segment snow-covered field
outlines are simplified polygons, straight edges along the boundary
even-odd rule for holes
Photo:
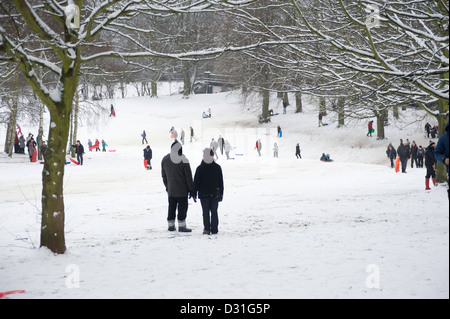
[[[317,109],[312,100],[306,101],[303,114],[296,114],[291,106],[287,115],[275,116],[271,124],[258,125],[253,103],[245,103],[237,94],[221,93],[212,95],[197,95],[187,100],[178,95],[163,95],[157,99],[131,97],[104,102],[106,107],[113,103],[117,113],[117,118],[102,117],[96,124],[84,119],[78,136],[87,150],[87,139],[104,139],[114,152],[86,152],[84,166],[67,165],[65,174],[66,235],[67,254],[55,256],[47,250],[39,248],[41,178],[42,166],[38,163],[29,163],[25,156],[0,157],[0,292],[23,289],[26,293],[8,296],[16,298],[449,298],[449,207],[445,184],[425,192],[424,169],[409,169],[407,174],[396,174],[390,167],[384,150],[391,140],[396,148],[400,138],[414,140],[425,147],[429,144],[423,133],[423,127],[428,118],[410,125],[415,118],[424,117],[420,111],[410,111],[407,116],[385,128],[389,142],[366,137],[366,122],[353,122],[347,127],[336,129],[333,113],[323,120],[331,125],[318,128]],[[173,125],[180,132],[183,127],[187,136],[184,151],[194,171],[200,163],[203,149],[220,134],[235,147],[229,161],[219,154],[225,178],[225,197],[219,208],[219,235],[203,236],[201,206],[190,201],[187,223],[193,230],[191,234],[167,233],[167,198],[160,174],[160,160],[169,152],[171,143],[169,131]],[[140,135],[144,129],[153,151],[153,171],[144,170]],[[263,156],[259,158],[253,148],[258,137],[263,141]],[[323,163],[318,160],[323,152],[330,153],[335,162]],[[194,127],[198,141],[189,144],[189,126]],[[37,132],[37,128],[21,123],[24,134]],[[279,159],[271,157],[274,142],[280,145]],[[297,142],[301,145],[303,159],[297,160],[294,155]],[[212,119],[201,119],[201,114],[211,106]],[[0,130],[0,146],[3,150],[5,131],[4,126]],[[283,138],[276,138],[277,124],[283,129]],[[278,103],[274,110],[282,113]]]

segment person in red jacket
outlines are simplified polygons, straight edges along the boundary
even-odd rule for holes
[[[367,136],[371,135],[369,136],[372,137],[373,125],[373,121],[370,121],[368,124],[368,132]]]

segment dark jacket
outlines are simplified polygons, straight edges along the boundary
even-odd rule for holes
[[[411,147],[411,155],[414,159],[415,158],[418,156],[418,146],[416,145],[412,146]]]
[[[402,144],[398,147],[397,152],[398,156],[401,158],[409,158],[410,156],[410,149],[409,145],[405,146],[406,145]]]
[[[78,145],[76,144],[71,146],[75,148],[75,153],[81,155],[85,154],[84,153],[84,148],[82,144]]]
[[[430,146],[426,148],[425,155],[425,166],[428,168],[432,168],[436,163],[436,158],[434,152],[434,148],[433,148]]]
[[[391,147],[391,149],[388,148],[386,152],[388,158],[391,159],[396,159],[397,157],[397,153],[394,147]]]
[[[144,153],[144,158],[148,160],[151,160],[152,158],[152,152],[151,148],[147,149],[146,147],[143,151]]]
[[[435,150],[435,154],[436,160],[440,161],[440,162],[444,163],[445,159],[450,157],[449,156],[449,122],[448,122],[445,129],[446,133],[440,137],[436,147]],[[447,164],[447,173],[449,173],[449,167]]]
[[[164,157],[161,163],[161,170],[163,182],[166,188],[169,197],[188,197],[189,193],[193,194],[193,184],[192,173],[191,168],[189,162],[186,157],[182,155],[181,146],[179,150],[174,146],[180,144],[176,142],[172,145],[172,149],[171,153]]]
[[[195,174],[194,183],[194,194],[198,194],[198,199],[218,198],[220,202],[223,198],[224,188],[223,175],[221,167],[217,163],[213,162],[211,164],[207,164],[203,160],[201,164],[197,169]]]

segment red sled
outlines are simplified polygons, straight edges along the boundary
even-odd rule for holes
[[[34,162],[38,161],[37,160],[37,151],[36,148],[33,152],[31,161]]]
[[[69,158],[71,162],[77,165],[80,165],[78,164],[80,163],[75,160],[71,158]]]
[[[14,291],[0,292],[0,299],[7,295],[19,293],[25,293],[25,290],[16,290]]]
[[[147,170],[147,161],[148,160],[144,159],[144,166]]]
[[[95,149],[99,148],[99,144],[95,144],[95,145],[89,147],[89,149],[90,151]]]
[[[395,163],[395,171],[397,174],[400,170],[400,157],[398,157]]]
[[[109,152],[116,152],[116,150],[109,150]]]

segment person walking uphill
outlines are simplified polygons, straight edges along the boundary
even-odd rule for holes
[[[161,172],[164,185],[168,194],[169,207],[168,208],[168,219],[169,231],[176,231],[175,227],[176,213],[178,208],[178,228],[179,232],[191,232],[192,230],[186,227],[186,222],[188,207],[188,196],[191,196],[196,203],[196,197],[193,188],[193,181],[191,168],[188,160],[182,153],[182,146],[177,140],[172,144],[170,154],[166,155],[161,162]]]
[[[207,147],[203,152],[203,161],[197,169],[195,174],[194,183],[194,194],[197,195],[201,202],[203,213],[203,219],[204,229],[203,234],[207,235],[212,234],[217,234],[219,221],[218,216],[218,208],[219,204],[223,199],[224,189],[223,174],[220,165],[214,162],[214,151]]]
[[[407,141],[401,143],[397,150],[397,154],[400,158],[402,169],[402,173],[406,173],[407,163],[410,156],[410,149],[409,145]]]
[[[146,161],[147,170],[151,170],[152,168],[151,164],[152,156],[152,150],[148,144],[147,147],[143,150],[144,158]]]
[[[426,189],[426,190],[430,190],[430,179],[431,177],[434,185],[435,187],[436,185],[436,174],[435,170],[436,164],[436,158],[434,153],[435,151],[435,146],[436,146],[435,142],[430,142],[430,145],[426,148],[425,155],[425,164],[427,171],[425,179]]]

